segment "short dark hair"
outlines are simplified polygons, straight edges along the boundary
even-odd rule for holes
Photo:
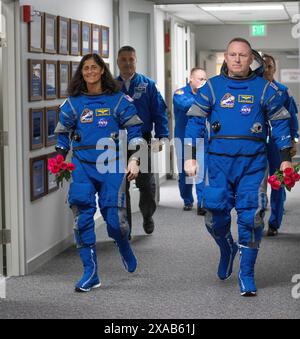
[[[191,75],[195,72],[198,71],[202,71],[206,72],[207,71],[203,68],[197,67],[193,67],[195,68],[192,68],[190,73]]]
[[[72,79],[68,88],[68,94],[71,96],[79,96],[82,92],[86,92],[87,90],[86,82],[84,81],[82,73],[82,69],[85,62],[90,59],[94,59],[94,60],[104,71],[101,77],[101,82],[102,90],[110,94],[118,92],[120,89],[118,82],[114,79],[109,69],[102,58],[98,54],[92,53],[94,54],[88,54],[84,56],[81,60],[79,65]]]
[[[267,60],[267,58],[271,59],[274,64],[275,68],[276,67],[276,63],[274,57],[271,55],[267,54],[263,54],[262,59],[263,57],[264,62],[266,58]]]
[[[229,45],[230,45],[234,42],[241,42],[247,44],[251,51],[252,49],[251,45],[248,40],[245,39],[240,37],[235,37],[237,38],[234,38],[228,43],[227,48],[228,50]]]
[[[131,46],[127,45],[128,46],[124,46],[119,49],[118,54],[118,58],[122,52],[132,52],[136,54],[136,50]]]

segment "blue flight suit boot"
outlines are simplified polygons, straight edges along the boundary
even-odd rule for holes
[[[119,250],[123,264],[125,268],[129,273],[133,273],[136,271],[137,267],[137,260],[132,250],[129,242],[127,238],[122,239],[118,238],[120,239],[116,239],[116,244]]]
[[[208,226],[207,228],[209,232],[213,237],[219,247],[220,251],[220,260],[217,274],[220,280],[225,280],[229,279],[232,274],[234,260],[238,250],[238,246],[237,245],[234,241],[230,232],[225,235],[216,235],[214,231],[212,231]]]
[[[88,292],[92,289],[93,289],[97,288],[101,286],[101,283],[97,273],[98,268],[97,261],[96,250],[96,246],[91,246],[93,247],[85,247],[79,248],[80,257],[82,261],[84,268],[84,273],[82,279],[76,284],[75,289],[76,292]]]
[[[240,247],[240,263],[239,282],[241,294],[242,296],[249,297],[256,296],[257,289],[255,284],[254,277],[254,268],[258,253],[258,249],[249,248],[245,247]]]

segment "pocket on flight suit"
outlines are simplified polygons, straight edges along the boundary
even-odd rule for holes
[[[70,206],[87,205],[91,204],[94,202],[95,198],[95,193],[96,193],[95,189],[92,184],[86,183],[78,183],[74,182],[70,184],[70,186],[68,200]]]
[[[228,202],[228,194],[226,190],[221,188],[207,186],[204,188],[203,195],[203,208],[206,209],[214,211],[223,211],[227,210]]]

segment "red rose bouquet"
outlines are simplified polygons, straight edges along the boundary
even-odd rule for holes
[[[48,162],[48,169],[51,173],[55,175],[57,183],[62,185],[64,179],[67,181],[69,181],[71,177],[72,172],[75,170],[75,165],[72,163],[68,163],[64,161],[64,157],[63,156],[59,154],[54,158],[49,159]]]
[[[283,171],[277,170],[276,170],[275,174],[269,177],[268,181],[272,188],[272,189],[277,190],[281,188],[286,188],[289,192],[295,186],[296,182],[300,181],[300,176],[298,173],[300,170],[300,163],[298,164],[293,166],[293,168],[288,168]]]

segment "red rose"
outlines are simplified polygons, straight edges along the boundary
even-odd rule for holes
[[[296,182],[300,181],[300,175],[298,173],[294,173],[293,178],[295,182]]]
[[[269,177],[268,181],[270,184],[277,181],[278,179],[276,175],[273,175]]]
[[[284,170],[284,174],[287,176],[291,176],[295,173],[294,168],[287,168]]]
[[[57,165],[57,162],[55,158],[51,158],[49,159],[48,160],[48,166],[52,166]]]
[[[277,180],[277,181],[271,183],[271,185],[272,189],[277,190],[279,190],[281,187],[281,182]]]
[[[67,163],[64,162],[60,164],[60,169],[65,170],[67,170],[68,166]]]
[[[68,163],[67,168],[69,171],[74,171],[75,169],[75,165],[72,163]]]
[[[285,185],[290,186],[288,187],[293,187],[295,184],[295,182],[292,177],[285,177],[283,181]]]
[[[54,165],[50,170],[52,174],[58,174],[60,171],[60,167],[58,165]]]
[[[60,154],[59,153],[56,157],[57,164],[60,165],[64,162],[64,157]]]

